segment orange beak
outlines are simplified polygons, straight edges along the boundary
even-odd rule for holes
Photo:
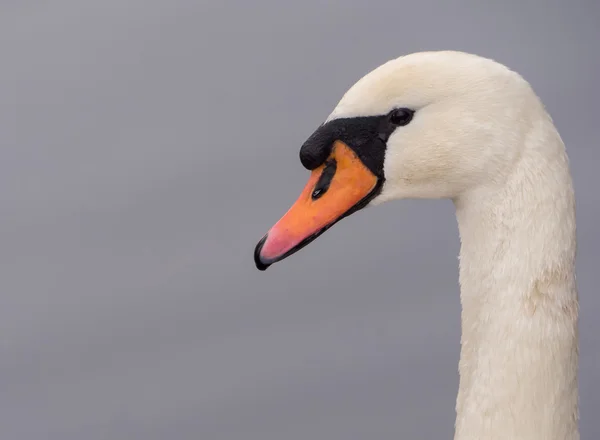
[[[379,189],[379,180],[362,162],[352,149],[340,141],[335,141],[329,158],[322,165],[312,171],[308,182],[297,200],[288,211],[269,231],[256,246],[254,257],[257,268],[263,270],[275,262],[279,261],[296,252],[315,239],[338,221],[366,205]]]

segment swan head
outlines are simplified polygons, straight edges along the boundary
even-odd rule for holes
[[[296,252],[312,241],[341,219],[367,206],[394,199],[415,198],[457,198],[479,187],[500,184],[512,170],[524,147],[524,140],[533,122],[532,115],[541,112],[539,101],[525,80],[503,65],[489,59],[461,52],[444,51],[415,53],[389,61],[364,76],[347,91],[329,116],[306,141],[300,149],[300,162],[311,172],[309,180],[299,197],[289,210],[256,245],[254,257],[257,268],[262,270]]]

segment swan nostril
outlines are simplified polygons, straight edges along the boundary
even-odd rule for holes
[[[326,162],[325,167],[312,193],[312,199],[316,200],[323,196],[327,191],[335,174],[337,167],[337,163],[335,159],[331,159]]]

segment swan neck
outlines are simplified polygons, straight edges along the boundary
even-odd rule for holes
[[[574,195],[564,147],[557,136],[543,144],[530,146],[503,185],[478,189],[455,200],[456,212],[461,240],[460,263],[460,280],[462,315],[461,355],[459,364],[460,384],[456,407],[457,414],[455,440],[496,439],[533,440],[579,440],[577,379],[578,359],[578,297],[574,271],[576,247]]]

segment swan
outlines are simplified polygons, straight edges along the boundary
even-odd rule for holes
[[[254,253],[255,264],[260,271],[298,251],[343,218],[363,208],[398,199],[451,199],[455,207],[460,238],[459,277],[461,312],[461,340],[454,440],[579,440],[578,376],[578,291],[575,278],[576,232],[574,190],[564,143],[539,97],[521,75],[493,59],[458,51],[416,52],[393,59],[369,72],[348,89],[330,115],[300,148],[300,161],[311,173],[307,184],[291,207],[257,244]]]

